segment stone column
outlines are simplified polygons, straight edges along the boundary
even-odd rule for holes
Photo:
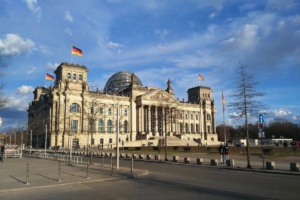
[[[155,108],[155,116],[154,114],[155,118],[155,136],[159,136],[158,123],[158,109],[156,105]]]
[[[147,129],[148,133],[149,135],[152,131],[151,130],[151,107],[152,106],[148,105],[148,131]]]

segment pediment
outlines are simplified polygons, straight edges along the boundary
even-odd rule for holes
[[[178,100],[176,99],[168,93],[166,91],[159,89],[160,90],[151,91],[140,96],[142,101],[155,101],[173,103],[178,103]]]

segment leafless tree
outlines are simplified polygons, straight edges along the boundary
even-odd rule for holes
[[[1,82],[0,85],[0,109],[4,108],[7,104],[8,103],[8,99],[4,94],[4,90],[5,84]],[[0,72],[0,77],[4,75],[2,74],[4,73]]]
[[[255,99],[255,98],[260,97],[265,95],[265,94],[256,90],[256,86],[258,85],[258,82],[255,82],[254,79],[253,75],[249,74],[246,69],[247,65],[240,64],[237,75],[236,82],[236,88],[231,97],[233,97],[234,101],[229,103],[228,106],[230,110],[235,112],[238,114],[237,119],[245,118],[246,141],[247,145],[247,168],[251,168],[250,160],[249,145],[249,140],[248,117],[258,115],[259,111],[261,111],[265,106],[260,102],[256,100]]]

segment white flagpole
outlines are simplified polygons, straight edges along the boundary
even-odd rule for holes
[[[223,111],[223,120],[224,134],[224,145],[226,145],[226,129],[225,124],[226,126],[225,121],[225,116],[224,112],[225,108],[224,110],[225,106],[224,104],[226,103],[223,102],[224,100],[223,91],[222,91],[222,103],[223,109],[222,107]]]

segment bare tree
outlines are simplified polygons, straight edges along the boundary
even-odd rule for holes
[[[264,96],[264,93],[260,92],[257,91],[255,87],[259,84],[256,81],[255,83],[253,75],[249,74],[246,70],[246,66],[242,64],[240,64],[240,66],[237,74],[238,74],[236,81],[237,87],[231,96],[235,100],[227,105],[230,107],[230,110],[236,112],[238,115],[237,119],[245,118],[246,139],[247,147],[247,168],[251,168],[250,160],[249,147],[249,140],[248,117],[256,115],[264,108],[264,105],[258,101],[254,99],[261,96]]]
[[[4,95],[4,90],[3,92],[5,84],[4,83],[0,83],[0,109],[4,108],[8,102],[8,98],[5,96]],[[4,73],[0,72],[0,77],[4,75],[2,74]]]

